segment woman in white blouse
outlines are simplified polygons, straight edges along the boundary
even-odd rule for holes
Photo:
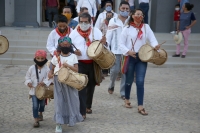
[[[143,114],[141,115],[146,115],[148,114],[143,107],[144,87],[144,82],[147,66],[147,62],[143,62],[139,59],[138,54],[139,50],[142,45],[146,44],[146,40],[148,40],[153,47],[158,50],[160,47],[153,33],[148,24],[144,24],[143,21],[144,16],[142,10],[138,9],[137,9],[131,13],[130,19],[128,23],[128,26],[124,27],[124,28],[121,35],[119,46],[123,54],[124,55],[129,56],[129,61],[127,67],[127,72],[125,73],[126,77],[125,86],[125,107],[130,108],[132,107],[130,101],[129,103],[131,87],[134,79],[134,71],[136,74],[136,83],[137,91],[138,109],[138,113]]]

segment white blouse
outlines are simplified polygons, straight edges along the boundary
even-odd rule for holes
[[[79,0],[77,4],[77,7],[76,7],[78,14],[80,12],[80,8],[83,7],[87,7],[88,9],[88,13],[92,16],[90,17],[95,17],[97,12],[96,1],[97,0]],[[93,13],[92,11],[93,9]]]
[[[74,64],[78,64],[77,56],[76,55],[71,53],[69,56],[64,56],[60,55],[60,59],[61,63],[62,64],[66,63],[72,66],[74,66]],[[59,66],[58,60],[56,56],[54,56],[51,61],[51,63],[55,66],[54,70],[54,74],[57,75],[59,74],[57,73],[59,70],[60,69]]]
[[[155,37],[153,32],[149,26],[148,24],[144,24],[142,28],[143,35],[142,39],[139,39],[138,37],[137,41],[136,38],[137,38],[138,30],[132,26],[129,27],[129,26],[124,27],[123,31],[122,32],[120,37],[120,41],[119,46],[122,52],[122,54],[127,55],[127,52],[132,49],[132,43],[133,41],[134,44],[135,40],[136,40],[136,42],[134,46],[134,50],[137,54],[139,51],[140,47],[144,45],[148,41],[152,47],[154,47],[158,45],[157,39]],[[131,42],[131,38],[132,40]]]
[[[37,87],[38,83],[36,74],[35,65],[31,65],[33,66],[30,66],[27,72],[25,77],[25,81],[24,84],[28,86],[28,83],[32,83],[33,88],[30,88],[29,95],[35,95],[35,88]],[[48,69],[47,65],[44,65],[41,69],[41,70],[38,69],[39,82],[43,81],[48,87],[51,83],[53,83],[53,80],[51,79],[48,80],[48,76],[49,68]]]

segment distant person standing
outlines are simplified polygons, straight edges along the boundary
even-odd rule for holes
[[[180,4],[176,4],[175,6],[174,17],[174,31],[173,31],[169,33],[175,34],[176,33],[177,25],[178,22],[180,17]]]
[[[189,3],[185,3],[183,6],[183,12],[181,12],[180,19],[180,20],[177,25],[177,32],[179,32],[179,31],[183,34],[184,40],[184,50],[183,50],[181,58],[185,58],[186,56],[186,55],[188,48],[188,44],[189,44],[188,42],[189,36],[191,32],[191,27],[193,27],[196,22],[196,19],[194,13],[191,11],[194,6],[194,5]],[[171,57],[180,57],[180,44],[177,44],[176,49],[176,54],[175,54]]]
[[[77,7],[76,8],[78,13],[80,13],[80,8],[83,7],[87,7],[88,8],[88,12],[92,18],[93,22],[95,20],[96,12],[97,14],[96,0],[78,0]]]
[[[144,23],[148,24],[148,18],[149,4],[150,0],[139,0],[139,8],[142,9],[142,10],[144,14]]]
[[[53,19],[54,21],[57,20],[58,16],[58,10],[60,7],[60,5],[59,0],[44,0],[44,3],[46,3],[45,8],[47,10],[49,25],[49,27],[52,28],[52,25]]]
[[[124,0],[128,2],[130,6],[130,10],[133,11],[135,8],[134,4],[134,0]]]

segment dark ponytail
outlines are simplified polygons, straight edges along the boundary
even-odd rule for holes
[[[185,9],[186,7],[188,11],[193,10],[191,9],[195,6],[194,5],[189,3],[185,3]]]

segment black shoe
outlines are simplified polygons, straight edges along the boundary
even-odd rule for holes
[[[181,58],[185,58],[185,55],[182,55]]]
[[[174,57],[180,57],[180,53],[179,55],[175,54],[171,56]]]
[[[109,94],[113,94],[114,90],[114,87],[110,88],[108,88],[108,92]]]

